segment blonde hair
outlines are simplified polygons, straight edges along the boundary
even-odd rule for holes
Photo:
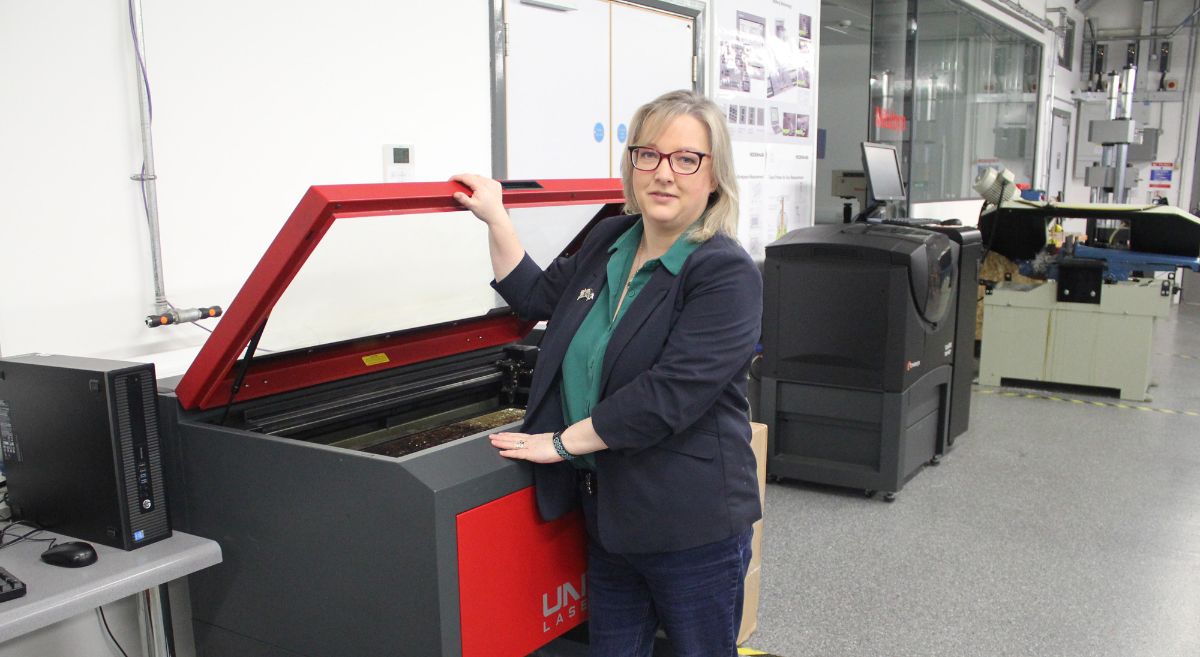
[[[671,121],[684,114],[698,119],[706,128],[710,139],[710,152],[707,157],[717,189],[709,196],[707,207],[688,234],[689,239],[694,242],[704,242],[720,232],[736,240],[738,216],[738,189],[733,165],[731,143],[724,114],[716,104],[701,94],[687,89],[667,93],[641,106],[635,113],[630,123],[628,144],[638,145],[650,142],[664,131]],[[633,192],[632,180],[633,170],[630,158],[626,156],[622,160],[621,175],[625,200],[625,213],[640,214],[641,209]]]

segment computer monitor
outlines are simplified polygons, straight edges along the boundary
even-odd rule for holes
[[[905,190],[900,170],[898,154],[894,146],[869,142],[862,142],[862,160],[867,179],[869,196],[874,202],[895,201],[906,201]]]

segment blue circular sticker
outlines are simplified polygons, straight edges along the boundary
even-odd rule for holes
[[[622,123],[618,126],[617,136],[618,136],[619,143],[625,143],[627,136],[627,128],[626,124]]]
[[[597,122],[594,126],[594,138],[597,143],[602,142],[604,138],[605,131],[603,123]]]

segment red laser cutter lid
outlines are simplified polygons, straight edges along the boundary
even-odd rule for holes
[[[533,323],[520,321],[512,311],[277,354],[252,361],[245,378],[255,384],[243,387],[231,401],[236,364],[252,338],[335,221],[367,217],[464,211],[451,195],[468,189],[456,182],[314,186],[309,189],[247,279],[176,388],[176,395],[184,409],[205,409],[286,392],[482,348],[503,345],[522,338],[532,329]],[[624,200],[619,179],[505,181],[504,206],[514,208],[604,204],[594,220],[617,214]],[[562,253],[577,249],[591,223]]]

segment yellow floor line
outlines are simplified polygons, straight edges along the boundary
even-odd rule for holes
[[[1200,411],[1170,409],[1145,405],[1129,404],[1118,402],[1109,402],[1068,398],[1045,394],[1027,393],[981,388],[974,388],[975,393],[989,395],[998,395],[1003,397],[1033,399],[1095,406],[1098,407],[1161,413],[1171,415],[1194,417],[1200,417]]]
[[[1200,356],[1189,354],[1179,354],[1164,352],[1155,352],[1156,355],[1165,356],[1189,360],[1200,360]]]

